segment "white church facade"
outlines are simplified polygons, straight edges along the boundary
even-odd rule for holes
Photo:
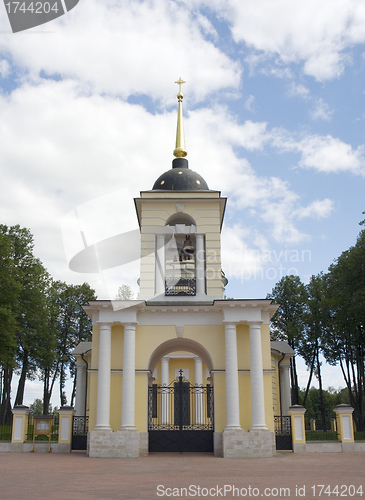
[[[142,191],[135,203],[141,238],[140,294],[137,300],[99,300],[90,302],[84,309],[93,321],[92,342],[80,344],[74,351],[77,363],[76,415],[87,415],[89,423],[88,450],[89,457],[136,457],[156,451],[209,451],[224,457],[269,457],[275,455],[274,415],[286,415],[290,404],[289,368],[292,351],[285,342],[270,342],[269,322],[278,307],[267,299],[225,300],[224,295],[226,280],[221,268],[221,234],[226,202],[219,191],[211,190],[200,175],[189,169],[184,142],[181,83],[180,79],[177,135],[172,168],[158,177],[151,191]]]

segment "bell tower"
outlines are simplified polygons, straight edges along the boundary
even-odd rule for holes
[[[148,301],[167,302],[210,302],[224,297],[224,288],[227,282],[221,269],[221,232],[226,202],[226,198],[222,198],[219,191],[210,190],[205,180],[197,173],[189,169],[184,135],[181,85],[185,83],[181,78],[176,82],[179,86],[178,98],[178,112],[175,148],[173,154],[172,168],[161,175],[154,184],[152,190],[140,192],[140,198],[135,199],[136,208],[141,235],[140,299]]]

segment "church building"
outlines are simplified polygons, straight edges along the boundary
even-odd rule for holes
[[[269,323],[278,306],[267,299],[225,299],[226,279],[221,266],[221,232],[227,200],[216,190],[209,188],[207,182],[197,173],[189,168],[184,140],[181,84],[186,83],[179,79],[176,145],[172,168],[158,177],[151,190],[141,192],[135,203],[141,238],[140,292],[137,300],[96,300],[83,307],[93,322],[92,342],[80,343],[73,353],[77,361],[76,416],[88,416],[88,453],[90,457],[137,457],[151,452],[202,451],[225,457],[272,457],[275,453],[274,415],[286,415],[290,404],[289,366],[293,351],[285,342],[271,342]]]

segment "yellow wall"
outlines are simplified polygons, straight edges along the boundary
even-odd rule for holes
[[[152,352],[165,341],[176,338],[176,328],[172,325],[165,326],[136,326],[136,423],[137,429],[141,432],[147,432],[148,392],[148,376],[147,372]],[[218,370],[211,382],[214,386],[215,420],[215,428],[216,432],[222,432],[226,424],[225,379],[224,371],[225,365],[224,330],[223,325],[186,326],[184,330],[184,338],[189,338],[196,341],[206,348],[212,359],[214,370]],[[251,397],[250,382],[249,329],[247,325],[237,325],[238,369],[247,373],[239,373],[240,419],[242,428],[246,431],[251,427]],[[122,325],[112,326],[111,342],[111,364],[112,368],[111,383],[111,426],[114,431],[118,430],[121,424],[122,392],[123,346],[124,334]],[[272,358],[270,348],[269,328],[263,324],[262,329],[262,343],[264,378],[265,410],[266,426],[273,431],[273,379],[277,389],[277,398],[279,397],[277,367],[273,375],[272,370]],[[88,404],[90,419],[90,431],[96,424],[97,376],[97,362],[99,338],[99,328],[95,325],[93,336],[93,347],[88,386]],[[194,370],[194,360],[190,358],[171,358],[169,363],[170,371],[169,379],[170,383],[175,379],[175,368],[189,368],[189,381],[195,385]],[[161,384],[161,362],[157,366],[157,378],[154,383]],[[204,386],[208,382],[205,377],[207,364],[203,363],[203,372]]]
[[[225,381],[225,377],[224,373],[215,373],[213,381],[214,393],[214,412],[215,432],[223,432],[226,424],[226,414]]]

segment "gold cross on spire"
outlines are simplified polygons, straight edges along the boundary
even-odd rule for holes
[[[177,94],[178,102],[178,115],[177,126],[176,141],[176,145],[175,149],[173,153],[176,158],[181,158],[186,156],[187,154],[185,147],[184,133],[183,122],[182,105],[183,95],[181,91],[181,85],[185,83],[180,76],[178,81],[174,82],[179,85],[179,93]]]
[[[183,81],[181,77],[180,77],[178,81],[174,82],[179,85],[179,93],[181,93],[181,85],[186,83],[187,82]]]

